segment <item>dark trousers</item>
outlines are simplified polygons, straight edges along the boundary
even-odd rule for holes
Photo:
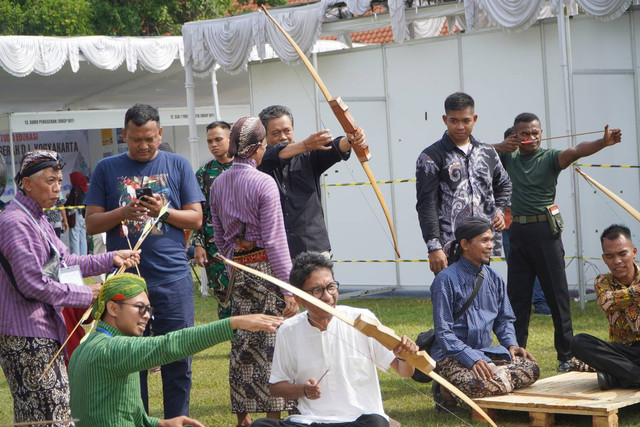
[[[626,387],[640,387],[640,342],[635,342],[629,346],[618,343],[606,342],[590,335],[586,334],[579,334],[573,337],[571,344],[571,349],[574,355],[598,371],[606,373],[616,378],[621,386]]]
[[[513,222],[510,228],[510,255],[508,265],[508,294],[516,319],[515,324],[516,338],[520,346],[526,347],[528,339],[528,330],[531,313],[531,302],[535,277],[539,278],[545,297],[551,311],[554,327],[554,343],[557,354],[558,360],[563,361],[570,359],[572,355],[570,345],[573,334],[570,310],[568,286],[565,272],[564,255],[564,249],[560,236],[554,237],[547,222],[541,222],[526,224],[520,224]]]
[[[189,327],[194,325],[193,279],[190,274],[178,281],[149,288],[150,303],[154,309],[154,317],[150,323],[154,336],[163,335],[169,332]],[[164,418],[168,419],[183,415],[189,415],[189,407],[191,384],[191,357],[161,366],[164,412]],[[140,372],[141,392],[143,403],[148,414],[148,402],[147,371]],[[144,334],[149,335],[149,326]]]
[[[302,424],[284,420],[278,420],[265,418],[256,420],[252,425],[252,427],[327,427],[389,427],[389,421],[383,417],[377,414],[366,414],[359,416],[355,421],[343,423],[320,423]]]
[[[534,306],[542,305],[546,305],[546,302],[544,294],[538,278],[535,278],[533,293],[532,302]],[[502,234],[503,250],[507,264],[509,260],[510,242],[510,233],[509,229],[505,229],[501,232]]]

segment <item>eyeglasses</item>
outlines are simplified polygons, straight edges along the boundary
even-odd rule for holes
[[[334,295],[338,292],[339,286],[339,282],[335,281],[330,283],[323,287],[321,286],[313,288],[309,290],[305,290],[305,292],[310,293],[314,297],[319,299],[324,295],[325,289],[329,295]]]
[[[151,316],[153,316],[154,310],[152,306],[150,305],[145,305],[141,303],[129,303],[122,301],[112,301],[118,304],[123,304],[132,306],[137,308],[140,316],[144,316],[147,312]]]

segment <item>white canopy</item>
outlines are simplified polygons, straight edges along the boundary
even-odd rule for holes
[[[2,36],[0,40],[0,65],[7,73],[0,72],[0,86],[2,90],[0,113],[97,109],[125,109],[137,102],[144,102],[159,107],[182,107],[186,105],[183,65],[184,61],[182,37],[87,37],[65,38],[25,36]],[[220,103],[227,105],[246,105],[250,102],[246,74],[232,76],[221,72],[218,78]],[[197,105],[213,105],[212,92],[207,84],[207,89],[195,93]]]

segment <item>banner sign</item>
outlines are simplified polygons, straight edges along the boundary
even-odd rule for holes
[[[16,173],[19,169],[21,159],[23,154],[36,149],[44,149],[58,152],[63,158],[66,164],[63,170],[63,182],[62,193],[66,194],[71,188],[69,177],[71,172],[78,171],[90,177],[89,162],[89,153],[88,132],[84,130],[72,130],[70,131],[35,132],[22,132],[13,134],[15,165]],[[13,169],[11,163],[11,154],[9,134],[0,134],[0,153],[4,157],[8,173],[8,177],[3,199],[12,198],[14,194],[13,183]]]

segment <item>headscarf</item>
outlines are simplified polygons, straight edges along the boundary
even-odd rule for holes
[[[230,141],[228,153],[231,157],[236,157],[244,159],[251,157],[257,150],[266,136],[266,131],[259,118],[253,117],[242,117],[235,122],[231,130],[230,137]]]
[[[70,175],[70,181],[72,186],[77,187],[81,189],[83,193],[87,194],[88,188],[87,179],[85,175],[80,172],[72,172]]]
[[[470,217],[465,219],[456,227],[455,234],[456,239],[451,245],[449,254],[455,263],[462,255],[462,248],[460,243],[463,239],[468,241],[492,228],[491,224],[487,219],[478,217]]]
[[[62,170],[65,165],[65,163],[60,154],[54,151],[46,150],[34,150],[24,154],[21,160],[20,172],[15,176],[14,181],[20,192],[24,194],[24,190],[22,184],[22,179],[30,176],[44,169],[51,167],[55,170]]]
[[[142,277],[133,274],[125,273],[113,276],[106,280],[101,289],[92,311],[92,317],[96,320],[100,320],[108,302],[111,301],[123,301],[141,294],[143,292],[148,293],[146,282]]]

